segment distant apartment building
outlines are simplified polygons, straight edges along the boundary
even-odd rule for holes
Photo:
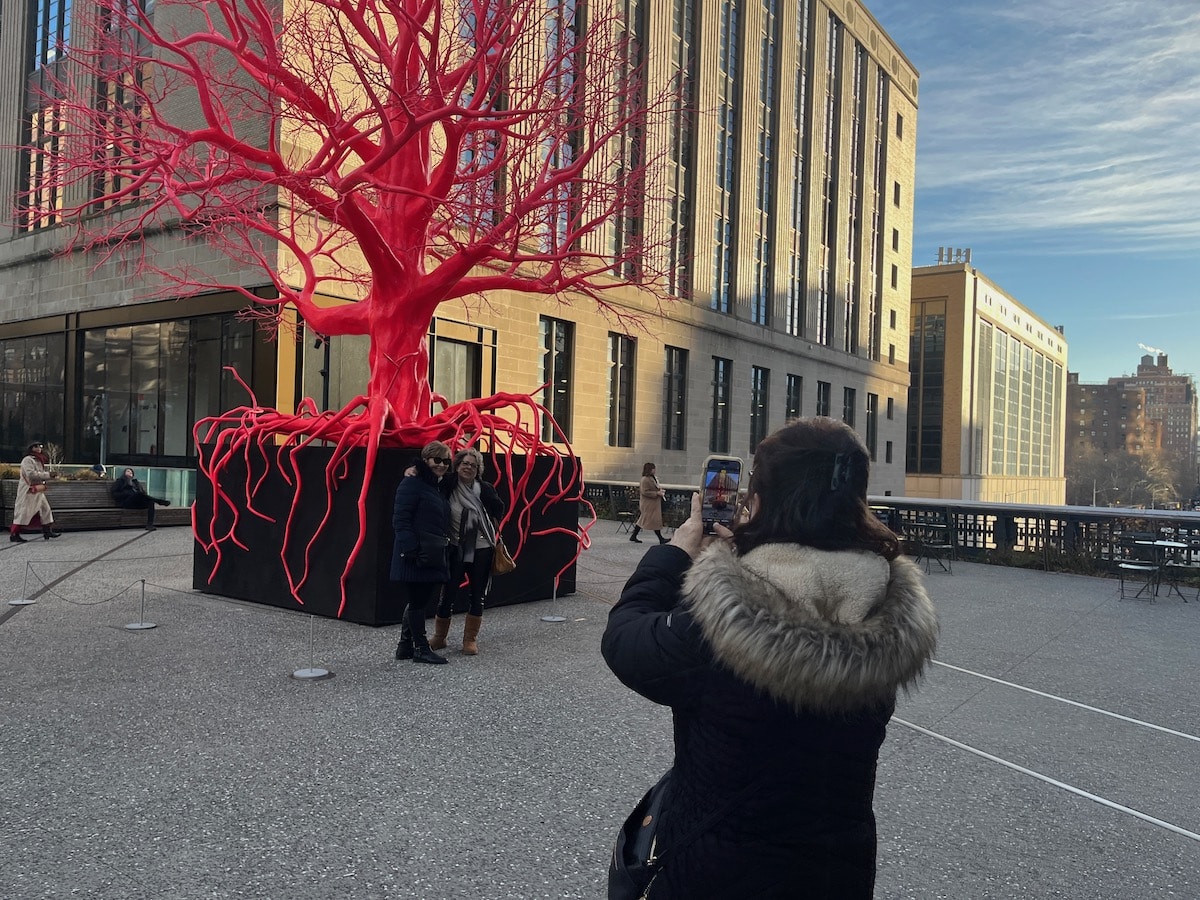
[[[1168,355],[1160,352],[1156,357],[1149,354],[1142,356],[1134,376],[1125,375],[1108,378],[1107,386],[1121,390],[1135,389],[1144,391],[1146,418],[1157,422],[1161,432],[1160,446],[1164,452],[1191,466],[1195,465],[1196,453],[1198,405],[1195,381],[1191,375],[1174,374],[1168,363]]]
[[[1094,450],[1104,453],[1121,451],[1138,456],[1162,449],[1163,431],[1160,421],[1149,417],[1147,411],[1147,393],[1145,388],[1112,383],[1102,384],[1080,383],[1078,373],[1069,373],[1067,399],[1068,469],[1070,459],[1081,459]]]
[[[905,485],[904,409],[909,385],[908,324],[918,88],[918,72],[858,0],[676,2],[630,2],[628,22],[650,70],[677,87],[682,112],[654,182],[670,187],[668,208],[635,210],[598,238],[597,254],[644,230],[664,230],[671,259],[657,261],[675,300],[662,309],[648,293],[626,288],[605,299],[622,317],[644,317],[641,331],[604,316],[584,297],[566,297],[560,305],[509,292],[440,306],[428,332],[432,388],[452,402],[503,392],[540,394],[594,480],[636,480],[644,461],[654,460],[663,483],[694,483],[708,453],[750,456],[759,439],[794,416],[827,415],[846,420],[861,434],[873,457],[872,492],[901,494]],[[33,436],[61,443],[67,460],[175,467],[194,467],[193,422],[251,400],[227,369],[236,368],[261,405],[291,411],[305,395],[336,409],[362,392],[367,379],[365,339],[272,341],[239,315],[245,302],[236,292],[157,298],[129,258],[64,253],[69,237],[53,223],[29,224],[14,197],[62,207],[32,154],[13,148],[62,139],[55,99],[36,93],[44,70],[70,68],[80,3],[0,0],[0,280],[0,458],[12,459]],[[1056,429],[1065,346],[1061,336],[1037,322],[1046,346],[988,306],[960,323],[972,340],[950,351],[972,373],[978,358],[988,377],[935,402],[931,379],[918,393],[917,487],[952,477],[991,486],[993,467],[1012,472],[997,495],[1062,475]],[[157,252],[247,291],[273,291],[268,275],[183,234],[155,235]],[[922,378],[933,378],[933,304],[920,306]],[[967,443],[950,434],[960,421],[977,423],[980,434]],[[282,248],[260,247],[263,258],[287,257]],[[930,436],[945,423],[947,442]]]
[[[937,265],[913,268],[909,358],[910,378],[907,415],[906,492],[907,496],[1015,503],[1062,504],[1065,499],[1064,450],[1068,345],[1063,333],[1023,306],[971,265],[970,251],[955,251]]]

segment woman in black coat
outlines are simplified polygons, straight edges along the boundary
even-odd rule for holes
[[[402,618],[401,637],[395,652],[396,660],[411,659],[416,663],[443,664],[448,661],[432,651],[426,635],[426,610],[430,602],[436,601],[439,591],[449,578],[448,551],[450,524],[450,506],[439,488],[439,482],[449,469],[452,453],[446,444],[435,440],[423,448],[420,461],[413,467],[414,475],[403,477],[396,491],[393,514],[394,541],[390,577],[398,595],[407,605]]]
[[[748,498],[749,518],[730,531],[718,525],[718,538],[703,537],[698,494],[693,499],[691,518],[677,530],[670,546],[649,549],[611,613],[601,649],[610,667],[627,686],[674,711],[675,758],[657,834],[660,862],[646,895],[653,900],[699,900],[736,897],[870,899],[875,877],[876,833],[872,803],[878,755],[898,691],[918,678],[935,650],[937,619],[915,564],[899,555],[898,539],[872,516],[866,502],[869,457],[852,429],[830,418],[801,420],[768,437],[756,451]]]
[[[120,477],[114,481],[112,491],[114,499],[118,506],[127,509],[147,509],[147,522],[145,528],[149,531],[155,530],[155,505],[170,505],[168,500],[151,497],[137,478],[132,468],[126,468]]]
[[[478,651],[477,639],[482,623],[484,600],[491,581],[491,570],[496,540],[496,525],[503,516],[506,508],[494,487],[483,478],[483,456],[476,449],[464,449],[454,456],[451,474],[442,480],[440,487],[451,506],[451,555],[450,578],[437,611],[433,636],[430,640],[431,649],[438,650],[446,646],[455,601],[465,575],[469,588],[469,608],[465,619],[462,650],[464,655],[476,655]]]

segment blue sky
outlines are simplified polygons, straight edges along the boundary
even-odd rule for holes
[[[971,247],[974,267],[1051,325],[1064,325],[1069,347],[1069,368],[1090,382],[1133,371],[1146,348],[1167,352],[1173,371],[1200,376],[1200,1],[1189,0],[866,0],[869,9],[920,72],[913,265],[935,264],[938,246]]]

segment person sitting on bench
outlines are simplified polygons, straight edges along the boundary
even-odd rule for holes
[[[147,509],[147,519],[146,530],[155,530],[155,505],[170,506],[169,501],[149,496],[131,468],[126,468],[121,477],[116,480],[112,490],[114,499],[119,506],[126,509]]]

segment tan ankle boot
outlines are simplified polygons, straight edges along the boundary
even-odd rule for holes
[[[465,655],[478,655],[478,650],[477,638],[482,624],[482,616],[476,616],[468,614],[465,618],[462,653]]]
[[[439,616],[435,616],[434,623],[434,631],[432,635],[429,639],[429,645],[432,650],[439,650],[444,649],[447,645],[447,639],[451,622],[451,618],[443,618]]]

